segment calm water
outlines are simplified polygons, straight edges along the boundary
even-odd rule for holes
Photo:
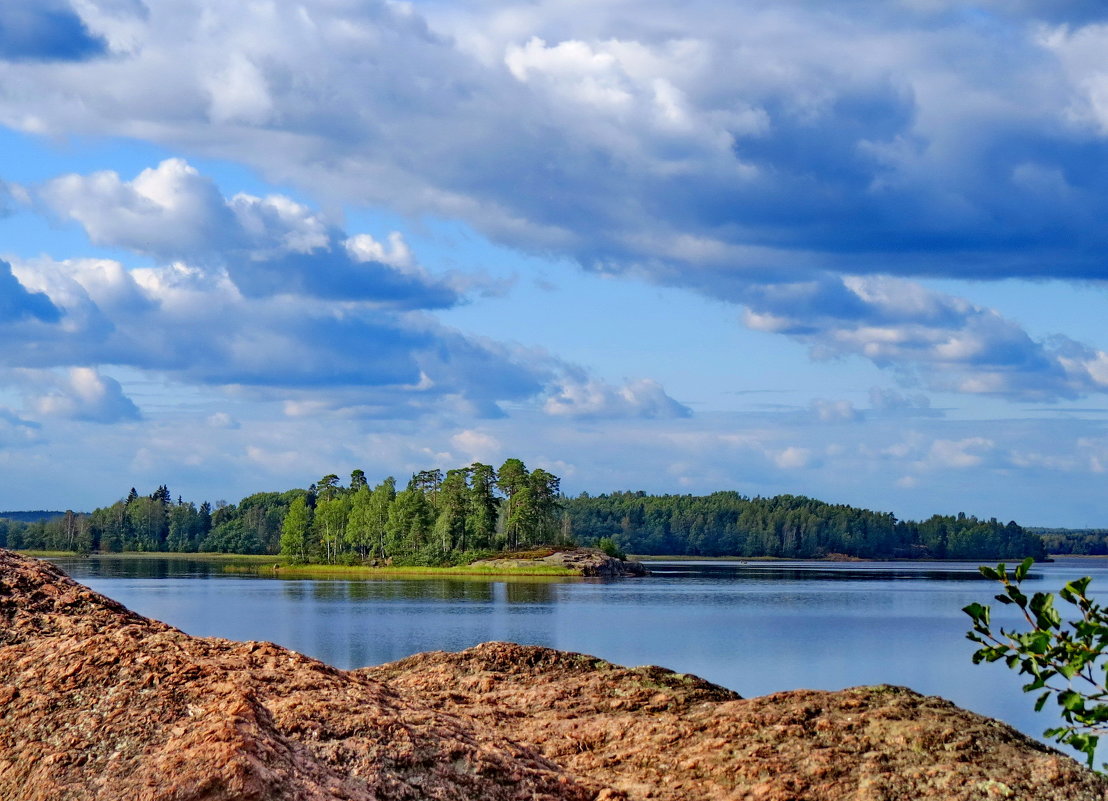
[[[217,563],[168,559],[57,560],[71,576],[141,613],[167,622],[192,634],[272,641],[343,668],[380,664],[426,650],[458,650],[488,640],[503,640],[589,653],[625,665],[656,664],[705,677],[749,697],[794,688],[832,689],[878,683],[903,684],[923,693],[941,695],[969,709],[1007,721],[1035,737],[1054,721],[1047,713],[1033,713],[1032,699],[1019,692],[1020,678],[1001,665],[971,665],[972,644],[964,638],[969,620],[959,609],[972,601],[990,602],[994,585],[980,577],[973,563],[786,563],[692,562],[650,563],[653,576],[619,580],[515,580],[461,579],[287,580],[226,574]],[[1093,589],[1108,586],[1108,560],[1062,559],[1035,568],[1026,588],[1056,591],[1066,580],[1093,574]],[[994,603],[994,622],[1011,618]]]

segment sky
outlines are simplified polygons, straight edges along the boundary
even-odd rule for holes
[[[802,494],[916,518],[961,512],[1034,525],[1108,527],[1108,283],[1108,8],[1081,0],[754,1],[352,0],[5,0],[0,6],[0,509],[90,509],[163,484],[186,499],[234,502],[251,492],[287,489],[360,468],[372,479],[516,457],[561,476],[563,492]]]

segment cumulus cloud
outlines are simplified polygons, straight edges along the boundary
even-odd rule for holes
[[[9,60],[0,65],[0,123],[33,133],[122,135],[251,165],[269,179],[297,185],[319,198],[462,220],[502,244],[576,260],[589,269],[640,276],[744,305],[748,325],[806,342],[816,357],[861,356],[931,390],[1049,401],[1108,389],[1108,355],[1065,337],[1039,341],[997,313],[891,276],[1104,278],[1108,174],[1085,166],[1108,155],[1108,83],[1098,57],[1108,30],[1096,3],[983,2],[979,14],[955,13],[952,2],[842,3],[833,10],[804,0],[763,3],[595,2],[587,10],[541,0],[522,9],[495,2],[459,7],[383,2],[313,4],[281,14],[265,3],[216,9],[201,0],[163,0],[147,9],[133,0],[44,5],[111,47],[113,57],[71,67]],[[377,344],[363,369],[328,351],[317,370],[290,366],[288,384],[307,385],[332,368],[335,382],[416,383],[422,370],[439,387],[463,385],[459,364],[507,363],[484,342],[431,346],[438,336],[417,323],[367,316],[367,306],[323,311],[316,299],[412,311],[457,304],[463,287],[420,270],[403,241],[350,232],[288,197],[222,196],[212,182],[177,158],[127,180],[114,173],[66,176],[40,187],[36,198],[60,217],[80,221],[94,241],[178,262],[229,282],[211,301],[225,312],[251,300],[251,318],[287,335],[265,338],[237,329],[229,345],[203,347],[239,366],[203,379],[263,384],[272,359],[322,357],[312,344],[327,335]],[[580,379],[549,396],[553,415],[680,415],[680,405],[643,387],[597,388]],[[56,280],[50,299],[73,295],[65,319],[118,348],[143,349],[112,329],[116,317]],[[115,282],[117,309],[194,302]],[[432,393],[493,415],[496,403],[446,389]],[[310,297],[309,311],[297,319],[281,297]]]
[[[770,4],[689,2],[592,3],[587,10],[550,2],[533,3],[525,11],[496,2],[458,7],[377,2],[314,4],[283,15],[264,3],[216,10],[199,0],[162,0],[144,16],[105,12],[104,3],[82,3],[82,13],[119,47],[116,57],[91,63],[83,72],[8,64],[0,94],[0,121],[23,130],[136,136],[255,165],[272,178],[300,183],[322,196],[466,220],[497,240],[532,250],[556,250],[602,270],[635,270],[710,290],[784,260],[804,268],[953,276],[1100,275],[1108,178],[1081,165],[1105,148],[1100,119],[1099,23],[1089,4],[992,3],[980,14],[953,13],[948,3],[839,4],[834,10],[802,0]]]
[[[902,279],[877,276],[848,276],[815,281],[760,286],[747,293],[746,325],[756,330],[784,334],[808,345],[816,359],[853,355],[865,357],[880,367],[891,368],[910,381],[922,381],[929,389],[1030,400],[1055,400],[1108,391],[1108,354],[1060,335],[1036,341],[1017,324],[994,311]],[[891,398],[877,397],[877,403],[887,406]]]
[[[0,63],[0,122],[23,131],[123,135],[255,166],[269,179],[297,184],[319,198],[463,220],[502,244],[576,260],[589,269],[633,274],[745,305],[750,326],[806,340],[816,355],[856,354],[909,372],[931,389],[1050,399],[1104,389],[1102,353],[1070,341],[1034,342],[1014,324],[984,309],[880,276],[1104,278],[1108,174],[1085,166],[1108,155],[1108,79],[1100,58],[1108,29],[1097,3],[981,2],[978,14],[956,13],[953,2],[841,3],[833,11],[808,1],[739,4],[596,1],[587,10],[542,0],[522,10],[496,2],[458,7],[373,2],[316,4],[280,14],[264,3],[215,9],[200,0],[163,0],[144,11],[131,0],[50,8],[109,41],[114,55],[82,66]],[[285,293],[419,309],[447,307],[459,300],[459,286],[420,271],[403,245],[349,233],[287,197],[222,197],[211,182],[176,158],[127,181],[112,173],[64,177],[41,188],[40,202],[85,226],[93,240],[173,260],[220,263],[240,293],[258,298]]]
[[[598,382],[573,390],[581,370],[545,353],[469,336],[442,325],[426,314],[396,310],[372,300],[335,303],[325,298],[279,294],[256,296],[241,292],[226,268],[198,268],[182,262],[130,270],[112,259],[41,260],[19,261],[9,271],[13,297],[37,299],[47,322],[31,317],[12,320],[0,364],[46,384],[29,393],[28,406],[43,416],[102,422],[136,419],[138,412],[114,380],[95,371],[97,365],[119,365],[161,375],[184,384],[223,388],[255,401],[279,401],[290,419],[327,415],[363,420],[410,419],[436,414],[489,419],[504,416],[503,402],[528,403],[546,397],[554,413],[593,417],[675,417],[689,414],[658,383],[644,379],[616,389]],[[399,239],[385,253],[392,260],[409,261]],[[208,424],[230,428],[236,421],[216,413]]]
[[[60,319],[60,312],[44,293],[28,291],[13,274],[11,264],[0,259],[0,325],[9,322],[32,318],[41,322],[52,323]]]
[[[508,351],[477,343],[420,315],[398,313],[369,304],[337,306],[324,300],[282,295],[257,298],[240,293],[226,272],[201,270],[182,264],[128,271],[113,260],[21,261],[14,272],[22,285],[49,296],[65,316],[32,340],[13,341],[0,356],[4,366],[40,368],[118,364],[162,373],[178,380],[209,385],[316,390],[341,387],[388,388],[408,394],[426,377],[424,396],[458,395],[482,406],[494,406],[496,400],[523,398],[538,392],[547,374],[543,365],[522,366]]]
[[[622,417],[659,418],[678,418],[691,416],[691,410],[670,397],[659,383],[651,379],[643,379],[628,381],[618,388],[600,380],[570,376],[561,382],[547,399],[544,408],[547,414],[557,416],[600,419]]]
[[[242,193],[225,200],[215,183],[182,159],[172,158],[143,171],[130,182],[108,170],[86,176],[71,174],[50,181],[38,190],[38,198],[56,214],[80,222],[94,243],[125,248],[163,260],[182,260],[223,267],[241,293],[253,296],[292,294],[340,300],[370,301],[399,308],[443,308],[458,302],[457,291],[418,268],[400,234],[391,233],[387,249],[366,233],[349,236],[310,208],[281,195],[258,197]]]
[[[28,409],[34,416],[102,423],[114,423],[142,418],[139,409],[130,398],[125,395],[119,382],[88,367],[76,367],[60,372],[37,370],[18,370],[18,382],[23,386]]]

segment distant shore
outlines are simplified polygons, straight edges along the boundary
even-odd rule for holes
[[[494,565],[478,564],[447,567],[388,565],[377,566],[295,563],[284,555],[234,554],[211,552],[113,552],[89,554],[86,558],[114,560],[119,559],[156,559],[180,561],[197,560],[223,563],[223,572],[290,578],[337,577],[347,578],[404,577],[450,577],[454,576],[485,577],[496,576],[542,578],[573,578],[583,576],[578,570],[545,564],[527,565]],[[75,551],[16,551],[22,555],[45,559],[68,558],[81,558]]]
[[[445,567],[402,565],[345,565],[339,564],[293,563],[287,556],[259,554],[233,554],[217,552],[96,552],[87,556],[100,559],[164,559],[181,561],[190,559],[224,563],[223,572],[259,575],[277,575],[288,578],[334,577],[365,578],[399,576],[417,577],[486,576],[571,578],[583,576],[579,570],[550,564],[528,564],[523,560],[498,560],[485,563]],[[793,562],[816,563],[875,563],[902,562],[943,564],[958,563],[991,563],[999,560],[860,558],[835,554],[820,558],[795,558],[764,556],[739,557],[735,556],[653,555],[629,554],[628,559],[643,563],[658,562],[738,562],[761,563]],[[81,555],[70,551],[23,550],[16,553],[43,559],[75,558]],[[1108,556],[1089,555],[1051,554],[1048,558],[1108,559]]]

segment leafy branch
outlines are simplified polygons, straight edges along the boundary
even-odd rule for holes
[[[995,596],[1000,603],[1017,606],[1029,628],[1023,631],[1000,628],[995,634],[990,622],[990,606],[973,603],[962,609],[974,622],[968,638],[981,646],[973,655],[973,663],[1004,661],[1010,667],[1031,678],[1022,688],[1026,692],[1039,692],[1035,705],[1036,712],[1041,710],[1052,696],[1057,702],[1064,725],[1046,730],[1043,735],[1084,753],[1091,768],[1099,738],[1108,733],[1108,659],[1104,656],[1108,642],[1108,611],[1089,597],[1088,588],[1091,578],[1085,577],[1069,582],[1059,591],[1058,596],[1077,610],[1072,619],[1066,621],[1054,605],[1055,597],[1052,593],[1036,592],[1029,598],[1020,588],[1034,562],[1028,557],[1009,575],[1004,562],[993,568],[981,566],[983,576],[1001,583],[1004,592]]]

